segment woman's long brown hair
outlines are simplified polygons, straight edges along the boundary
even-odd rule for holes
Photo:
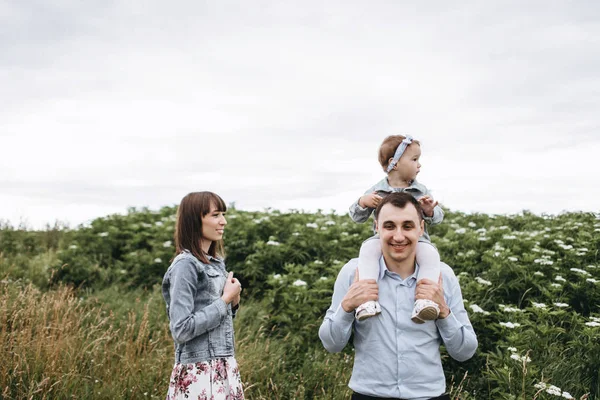
[[[177,211],[177,218],[174,238],[176,251],[175,256],[188,249],[196,258],[205,263],[209,263],[207,255],[224,257],[224,253],[222,240],[212,242],[207,254],[203,251],[201,246],[202,234],[202,218],[211,212],[211,207],[215,207],[217,211],[226,212],[226,206],[221,197],[214,193],[206,191],[189,193],[182,199]]]

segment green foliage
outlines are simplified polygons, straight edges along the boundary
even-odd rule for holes
[[[480,399],[555,398],[555,394],[579,398],[589,393],[589,399],[600,398],[600,217],[590,213],[567,213],[555,216],[537,215],[526,212],[516,215],[467,214],[447,211],[445,221],[429,230],[443,261],[452,267],[459,278],[466,306],[479,340],[479,352],[470,360],[459,364],[443,352],[446,377],[456,399]],[[370,223],[356,225],[346,216],[324,213],[282,212],[276,211],[248,212],[229,207],[225,240],[228,269],[234,271],[244,287],[242,307],[236,323],[236,337],[240,340],[238,352],[250,398],[318,398],[345,398],[352,355],[351,345],[342,354],[330,355],[323,350],[316,333],[330,301],[335,278],[343,264],[357,255],[362,241],[372,235]],[[125,313],[122,307],[140,310],[133,299],[146,291],[152,293],[153,308],[164,308],[157,288],[174,254],[173,237],[175,207],[166,207],[158,211],[130,209],[127,215],[112,215],[73,230],[59,227],[37,232],[0,226],[0,278],[5,282],[31,282],[43,289],[67,283],[79,288],[84,296],[108,307],[117,315]],[[166,321],[162,310],[153,314],[151,323],[164,328]],[[338,381],[327,378],[326,373],[338,376]]]

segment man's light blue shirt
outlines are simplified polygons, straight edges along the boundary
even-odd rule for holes
[[[379,299],[382,309],[382,314],[362,321],[355,321],[354,312],[346,313],[341,306],[341,302],[353,281],[359,259],[352,259],[342,268],[336,280],[331,305],[319,330],[319,336],[325,348],[331,352],[339,352],[345,347],[354,329],[355,360],[349,387],[354,391],[362,394],[379,397],[425,400],[445,393],[446,387],[440,353],[440,344],[444,344],[449,355],[460,362],[471,358],[476,350],[478,342],[464,306],[460,287],[453,271],[447,264],[441,262],[441,270],[445,300],[451,311],[447,318],[416,324],[410,319],[414,301],[414,295],[419,267],[416,265],[414,273],[405,279],[387,269],[382,255],[380,260]]]

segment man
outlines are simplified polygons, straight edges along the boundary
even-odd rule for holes
[[[458,280],[449,266],[442,263],[439,281],[422,280],[417,286],[418,266],[415,261],[415,250],[417,242],[424,231],[424,222],[420,205],[409,193],[393,193],[384,198],[375,211],[376,228],[380,238],[383,256],[380,260],[379,280],[358,280],[357,259],[350,260],[341,270],[336,280],[331,305],[319,330],[319,336],[325,348],[331,352],[340,352],[345,346],[354,330],[355,361],[349,387],[354,391],[352,400],[383,399],[408,399],[413,400],[450,399],[445,393],[446,388],[439,347],[443,343],[450,356],[459,361],[468,360],[475,353],[478,343],[464,306]],[[414,299],[431,298],[440,308],[439,319],[421,324],[414,324],[410,318]],[[369,300],[379,300],[382,310],[379,316],[360,321],[354,319],[355,308]]]

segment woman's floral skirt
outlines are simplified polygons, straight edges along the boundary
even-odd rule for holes
[[[169,388],[166,399],[169,400],[193,400],[244,400],[242,385],[238,365],[234,357],[228,357],[202,362],[187,364],[176,363],[173,369],[170,380]]]

